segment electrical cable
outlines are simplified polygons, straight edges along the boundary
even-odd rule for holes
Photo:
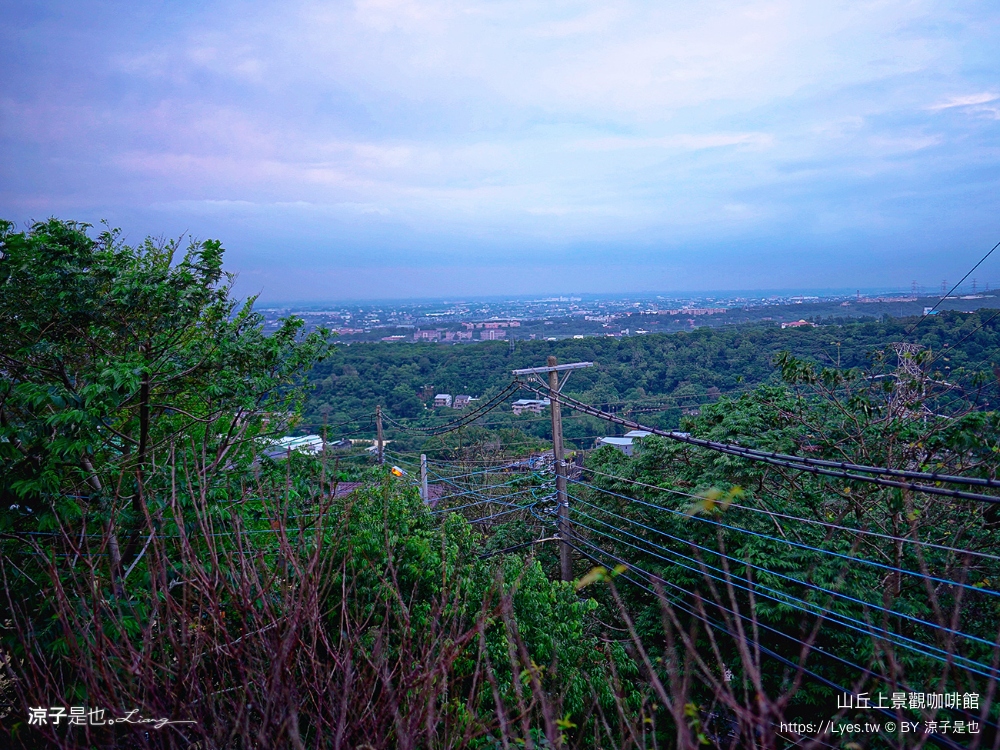
[[[823,609],[818,612],[808,608],[821,606],[759,584],[752,588],[736,583],[732,578],[720,577],[663,556],[625,541],[576,521],[575,525],[668,563],[702,575],[727,585],[731,585],[751,595],[757,595],[814,616],[822,617],[828,621],[871,637],[879,634],[888,642],[923,656],[946,663],[950,661],[956,666],[990,679],[1000,678],[1000,669],[995,669],[958,654],[950,653],[940,648],[873,625],[829,609]],[[719,571],[724,577],[726,572],[696,560],[701,567]],[[669,550],[663,550],[685,559],[692,559],[679,553]],[[620,529],[615,529],[621,533],[645,541]],[[931,651],[926,651],[918,647],[923,647]]]
[[[819,616],[833,624],[842,626],[870,637],[881,635],[886,642],[907,649],[912,652],[945,663],[952,659],[955,666],[991,679],[996,679],[1000,674],[1000,669],[991,673],[980,670],[992,668],[963,656],[949,653],[937,647],[903,636],[831,610],[823,610],[818,612],[799,605],[795,602],[809,603],[777,591],[775,596],[764,592],[772,590],[759,584],[755,589],[733,583],[735,587],[752,595],[755,594],[814,616]],[[641,548],[578,522],[577,525],[611,540],[658,558],[666,562],[706,576],[722,583],[731,583],[725,579],[691,567]],[[940,654],[939,656],[917,647],[922,646]]]
[[[611,557],[632,570],[636,570],[668,587],[677,590],[686,596],[696,597],[725,613],[749,623],[753,626],[766,630],[825,657],[832,659],[869,676],[885,680],[883,676],[821,647],[811,644],[765,623],[729,608],[714,600],[705,600],[694,592],[643,569],[577,535],[573,535],[573,538]],[[675,600],[670,603],[691,615],[695,614]],[[629,578],[628,580],[655,595],[653,590]],[[569,543],[574,549],[589,557],[586,552]],[[727,627],[727,634],[735,636]]]
[[[727,524],[696,514],[690,514],[604,489],[578,480],[567,478],[567,481],[616,497],[664,512],[709,524],[714,526],[764,539],[773,542],[839,558],[855,563],[859,563],[896,573],[912,575],[916,577],[925,578],[945,585],[958,587],[978,593],[984,593],[995,596],[1000,596],[1000,592],[948,579],[944,579],[931,575],[896,567],[888,564],[848,555],[832,550],[828,550],[803,543],[775,537],[759,532]],[[904,542],[906,538],[893,538]],[[650,529],[659,533],[665,533],[654,529]]]
[[[749,448],[735,444],[714,442],[691,437],[682,433],[663,431],[636,423],[614,419],[615,415],[605,413],[595,414],[593,409],[586,409],[586,413],[613,421],[636,430],[645,431],[675,440],[716,450],[731,452],[735,455],[746,455],[764,458],[771,458],[797,462],[805,465],[829,467],[845,470],[938,482],[1000,488],[1000,480],[975,477],[966,477],[943,474],[935,472],[920,472],[863,465],[846,462],[826,460]],[[565,396],[560,395],[557,400],[571,408],[586,407],[587,405]],[[1000,497],[992,500],[1000,502]]]
[[[747,566],[772,576],[876,610],[890,616],[900,617],[916,624],[980,642],[985,645],[992,647],[994,643],[976,636],[923,620],[919,618],[892,610],[877,604],[863,600],[845,593],[832,590],[816,584],[808,582],[732,556],[658,530],[609,511],[570,495],[571,499],[619,519],[687,545],[738,564]],[[699,560],[687,556],[621,529],[581,511],[576,510],[579,514],[633,538],[640,540],[656,548],[698,563],[704,564]],[[711,566],[706,566],[721,572],[725,572]],[[1000,592],[990,592],[995,595],[1000,595]],[[847,557],[852,561],[857,559]]]
[[[626,427],[715,451],[811,473],[943,496],[1000,504],[1000,497],[978,494],[907,482],[900,482],[884,479],[879,476],[866,476],[845,471],[833,471],[822,466],[845,466],[852,470],[884,475],[921,478],[931,481],[992,487],[1000,487],[1000,480],[963,477],[922,472],[917,472],[836,462],[752,449],[743,446],[700,439],[683,433],[662,430],[647,426],[600,411],[574,399],[558,394],[556,400],[569,408],[587,413]],[[543,391],[526,386],[537,393]]]
[[[1000,310],[998,310],[986,320],[981,322],[978,326],[964,336],[958,341],[953,344],[949,344],[947,350],[941,349],[937,355],[933,356],[927,364],[928,369],[946,352],[953,352],[957,347],[963,343],[973,335],[981,330],[988,324],[1000,316]]]
[[[922,317],[909,329],[904,334],[908,336],[932,313],[937,309],[939,305],[947,299],[984,261],[988,259],[997,248],[1000,247],[1000,241],[993,248],[986,253],[962,278],[959,282],[952,287],[930,310],[925,311]]]
[[[473,524],[481,523],[487,521],[512,513],[524,510],[531,510],[534,506],[521,506],[516,508],[515,508],[488,516],[482,518],[469,520],[466,522]]]
[[[777,653],[758,642],[751,641],[747,636],[732,632],[729,627],[694,611],[677,602],[672,602],[671,605],[730,637],[741,640],[752,650],[758,650],[781,663],[842,694],[851,693],[842,686]],[[927,735],[930,741],[952,750],[960,750],[961,746],[940,734],[934,733]],[[884,677],[876,674],[865,668],[853,664],[817,647],[812,647],[814,651],[855,667],[860,671],[884,681]],[[619,575],[632,583],[657,597],[655,591],[630,577],[627,572]],[[623,559],[589,543],[578,537],[573,537],[623,564],[627,564]],[[568,541],[566,543],[576,551],[597,563],[602,561]],[[763,624],[753,621],[756,626],[765,628],[804,645],[809,645]],[[679,587],[639,568],[635,568],[650,578],[675,588]],[[891,719],[897,719],[896,715],[881,707],[873,706],[872,709]],[[716,602],[709,602],[714,606],[747,620],[746,616],[732,612]]]
[[[484,504],[491,503],[502,505],[514,505],[503,501],[508,498],[518,496],[529,492],[536,488],[530,488],[518,492],[500,496],[495,498],[482,497],[479,501],[456,507],[442,508],[433,510],[431,515],[438,515],[444,513],[452,512]]]
[[[436,498],[437,503],[447,500],[472,494],[475,495],[482,495],[482,489],[473,489]],[[491,485],[483,487],[486,489],[490,489],[497,487],[509,486],[512,482],[510,483],[506,483],[499,485]]]
[[[445,483],[462,490],[467,490],[471,488],[452,482],[450,478],[439,475],[428,469],[428,474],[433,475],[438,481],[438,483]],[[486,485],[486,484],[480,485],[478,489],[473,489],[474,492],[484,489],[507,486],[524,480],[524,477],[516,477],[503,483]]]
[[[456,420],[431,428],[412,427],[404,425],[383,412],[383,418],[402,430],[435,436],[445,434],[457,430],[496,408],[513,393],[518,389],[516,382],[512,382],[502,391],[474,410]]]

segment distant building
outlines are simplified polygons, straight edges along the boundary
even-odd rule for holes
[[[814,324],[804,320],[800,320],[798,321],[781,323],[781,329],[789,328],[808,327],[812,327]]]
[[[515,415],[520,415],[524,412],[527,411],[539,414],[546,408],[550,406],[550,399],[520,399],[512,403],[512,410]]]
[[[912,302],[917,301],[917,296],[905,296],[893,297],[889,296],[869,297],[860,297],[856,300],[860,303],[895,303]]]
[[[610,446],[622,452],[627,456],[633,455],[633,438],[629,437],[601,437],[596,440],[596,446],[600,447],[605,445]]]
[[[648,431],[640,430],[631,430],[621,437],[606,437],[598,438],[595,442],[596,446],[608,445],[615,448],[628,456],[634,455],[635,441],[653,434]]]
[[[506,339],[507,334],[507,330],[500,330],[493,328],[495,329],[482,330],[480,334],[480,340],[486,341],[489,340],[501,340]]]
[[[508,320],[506,321],[496,321],[474,322],[464,322],[461,324],[469,330],[476,329],[495,329],[521,327],[520,321],[514,320]]]
[[[455,395],[452,406],[456,409],[462,409],[468,407],[471,403],[473,399],[469,395],[464,394],[460,395]]]
[[[438,341],[441,339],[442,331],[438,329],[432,330],[419,330],[414,333],[414,341]]]
[[[323,438],[318,435],[307,435],[305,436],[290,436],[281,438],[269,444],[264,450],[264,455],[273,459],[285,458],[293,451],[314,454],[323,450]]]
[[[452,407],[453,397],[449,394],[436,394],[434,400],[434,407]]]
[[[724,314],[728,312],[728,308],[682,308],[678,309],[659,310],[656,314],[683,315],[692,315],[696,316],[703,315],[707,315]]]

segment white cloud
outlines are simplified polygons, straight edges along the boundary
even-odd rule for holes
[[[180,215],[230,217],[236,231],[254,215],[292,214],[321,229],[394,226],[393,247],[409,248],[411,236],[452,238],[472,256],[497,239],[597,243],[695,242],[752,231],[782,239],[802,226],[863,231],[919,204],[925,216],[944,178],[956,181],[967,167],[977,206],[995,205],[994,190],[982,182],[983,166],[997,165],[992,118],[1000,118],[1000,94],[981,63],[998,24],[991,14],[946,0],[725,0],[641,2],[629,0],[359,0],[348,2],[297,0],[284,4],[216,5],[211,1],[161,29],[137,23],[135,36],[109,36],[106,50],[87,41],[77,52],[49,47],[46,60],[80,58],[89,78],[53,75],[45,87],[0,84],[0,114],[13,147],[35,160],[10,185],[38,174],[37,192],[108,205],[119,200]],[[853,203],[891,202],[904,192],[910,197],[885,210],[858,211]]]
[[[702,134],[682,134],[660,137],[637,137],[631,138],[613,136],[580,140],[573,143],[575,147],[588,150],[610,150],[651,148],[689,150],[693,151],[731,146],[748,146],[766,147],[772,145],[774,140],[772,135],[765,133],[704,133]]]
[[[902,153],[919,151],[942,143],[944,139],[939,133],[932,135],[891,137],[878,136],[870,139],[871,143],[879,153],[886,154]]]
[[[928,109],[932,111],[937,111],[960,107],[967,107],[989,103],[1000,99],[1000,95],[987,92],[953,97],[944,102],[930,106]]]

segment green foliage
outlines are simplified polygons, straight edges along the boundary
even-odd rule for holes
[[[147,240],[136,248],[123,243],[117,231],[105,230],[92,239],[86,225],[52,220],[17,233],[9,223],[0,224],[0,491],[4,508],[17,504],[21,513],[0,512],[0,525],[24,521],[28,507],[35,516],[57,506],[76,514],[94,508],[124,481],[131,487],[121,494],[141,496],[141,476],[164,452],[197,444],[213,452],[219,461],[233,461],[241,446],[263,430],[265,413],[284,423],[302,400],[300,373],[325,353],[322,332],[300,337],[301,322],[289,318],[273,336],[264,336],[262,318],[252,310],[253,298],[241,305],[231,297],[231,276],[222,270],[223,248],[216,240],[190,244],[182,254],[177,243]]]
[[[336,527],[341,541],[329,552],[334,558],[330,567],[342,572],[330,582],[330,611],[338,615],[344,603],[338,594],[346,581],[356,590],[348,603],[353,619],[377,625],[390,621],[393,643],[378,643],[379,648],[402,649],[412,639],[441,637],[437,633],[482,628],[498,683],[504,686],[504,700],[512,709],[516,706],[510,652],[523,646],[533,666],[516,674],[525,686],[536,676],[543,691],[557,696],[570,715],[583,711],[591,698],[591,685],[599,685],[610,709],[614,697],[607,691],[607,657],[591,614],[597,607],[596,601],[578,598],[570,584],[550,580],[537,560],[508,553],[481,559],[484,538],[457,513],[446,514],[442,520],[434,518],[413,489],[402,490],[399,483],[387,477],[381,485],[358,491],[344,509]],[[469,652],[455,661],[452,680],[470,679],[476,667],[475,643],[471,643]],[[493,698],[486,693],[476,698],[488,712]]]
[[[902,337],[902,323],[890,320],[794,331],[759,326],[617,340],[595,339],[472,346],[353,345],[329,354],[325,331],[307,335],[293,318],[267,337],[252,304],[234,301],[219,242],[125,244],[117,232],[52,219],[20,232],[0,221],[0,575],[9,612],[1,645],[23,700],[131,700],[161,712],[200,711],[206,747],[264,737],[321,742],[336,726],[350,726],[350,742],[390,746],[404,736],[428,736],[426,747],[603,746],[647,730],[668,745],[667,730],[701,745],[714,740],[718,685],[691,675],[724,666],[745,693],[725,710],[760,711],[768,727],[767,698],[797,691],[794,712],[830,704],[827,686],[797,686],[793,669],[759,669],[732,638],[715,638],[684,612],[703,606],[724,619],[729,608],[752,615],[767,648],[795,662],[802,645],[773,631],[812,641],[811,665],[836,682],[851,686],[857,673],[824,655],[843,655],[890,678],[986,694],[982,681],[828,621],[835,614],[950,650],[942,630],[928,635],[914,618],[955,627],[992,643],[1000,608],[996,600],[889,569],[934,570],[975,587],[996,589],[1000,571],[993,559],[950,552],[995,550],[1000,518],[995,508],[933,500],[915,493],[809,475],[648,436],[630,458],[607,446],[588,455],[589,478],[600,490],[572,485],[574,532],[630,562],[611,568],[580,561],[576,584],[551,580],[556,548],[526,519],[475,527],[457,513],[433,514],[406,479],[340,466],[336,459],[298,455],[276,462],[258,455],[264,438],[293,428],[304,404],[314,428],[347,421],[381,403],[392,416],[432,426],[462,414],[424,407],[435,390],[489,397],[508,383],[511,369],[540,363],[546,354],[600,365],[574,374],[568,392],[596,405],[674,404],[641,420],[684,428],[701,437],[775,451],[855,462],[995,478],[1000,450],[1000,416],[970,407],[990,380],[999,331],[978,315],[942,314],[917,331],[926,349],[896,358],[883,345]],[[501,457],[543,447],[550,417],[496,411],[483,423],[435,438],[394,442],[443,458]],[[566,414],[566,435],[587,447],[606,425]],[[648,573],[657,577],[676,610],[627,582]],[[990,663],[990,647],[971,641],[958,655]],[[366,482],[345,499],[331,490],[347,478]],[[835,334],[839,366],[825,368]],[[924,546],[885,543],[887,537],[924,541]],[[671,690],[671,702],[655,690],[654,676]],[[682,415],[686,404],[701,405],[700,415]],[[630,636],[634,627],[651,659]]]
[[[990,647],[964,639],[957,648],[941,632],[907,618],[915,618],[993,641],[1000,607],[996,599],[935,583],[932,596],[921,571],[984,587],[1000,580],[996,562],[948,550],[995,550],[997,530],[988,504],[955,501],[798,472],[651,436],[643,439],[631,458],[605,446],[588,457],[594,484],[616,495],[580,490],[578,511],[589,538],[665,581],[666,595],[690,610],[697,600],[686,591],[755,617],[757,622],[804,641],[816,627],[809,664],[827,678],[846,686],[858,677],[855,670],[821,655],[829,652],[886,676],[870,688],[888,693],[893,679],[919,686],[949,679],[952,689],[985,692],[986,682],[970,674],[948,672],[940,661],[868,636],[870,623],[937,648],[953,648],[982,663],[990,663]],[[683,426],[698,438],[817,458],[973,476],[995,477],[1000,420],[996,412],[970,411],[949,419],[924,418],[920,406],[940,398],[930,390],[914,389],[904,378],[873,380],[855,372],[832,371],[787,355],[777,359],[785,382],[710,405]],[[661,632],[659,604],[640,590],[622,590],[647,639]],[[762,629],[760,642],[794,662],[800,657],[802,644]],[[827,705],[833,696],[828,689],[806,680],[793,706]],[[733,640],[718,641],[722,662],[733,667],[737,681],[750,679]],[[765,669],[762,678],[767,694],[778,695],[792,684],[789,669]],[[855,621],[855,630],[830,621],[833,614]],[[894,542],[872,534],[918,540],[926,546]],[[896,574],[881,565],[915,571],[915,575]],[[876,561],[876,566],[858,564],[856,558]],[[637,535],[634,540],[612,526]]]
[[[418,424],[439,424],[462,414],[454,409],[430,407],[435,392],[489,397],[510,383],[511,369],[538,366],[552,353],[562,362],[593,361],[598,366],[574,373],[567,383],[566,392],[593,405],[605,404],[620,412],[625,401],[647,425],[675,428],[688,410],[714,402],[721,395],[748,391],[758,385],[779,383],[784,366],[774,367],[775,360],[786,351],[807,368],[826,368],[824,377],[844,377],[846,372],[885,367],[887,342],[905,340],[921,344],[935,359],[935,370],[965,382],[977,378],[993,382],[992,364],[1000,364],[1000,319],[989,320],[992,310],[971,314],[947,312],[924,321],[912,336],[904,335],[912,319],[851,322],[788,330],[764,323],[617,339],[595,337],[554,341],[519,341],[513,354],[505,341],[466,345],[362,343],[341,347],[309,373],[316,387],[305,409],[305,420],[310,430],[355,419],[363,420],[349,430],[365,425],[376,404],[382,404],[390,415],[418,420]],[[484,420],[489,426],[520,429],[534,437],[549,438],[549,414],[513,416],[508,409],[499,409]],[[579,447],[590,447],[595,436],[606,434],[607,426],[594,418],[564,412],[564,436]]]

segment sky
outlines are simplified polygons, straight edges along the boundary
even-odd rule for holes
[[[743,289],[927,286],[958,280],[1000,237],[1000,3],[921,0],[629,2],[373,0],[350,2],[0,1],[0,217],[23,225],[52,216],[121,227],[131,242],[147,235],[222,239],[240,291],[272,301],[582,292],[601,293]],[[1000,280],[1000,259],[980,268],[980,280]]]

